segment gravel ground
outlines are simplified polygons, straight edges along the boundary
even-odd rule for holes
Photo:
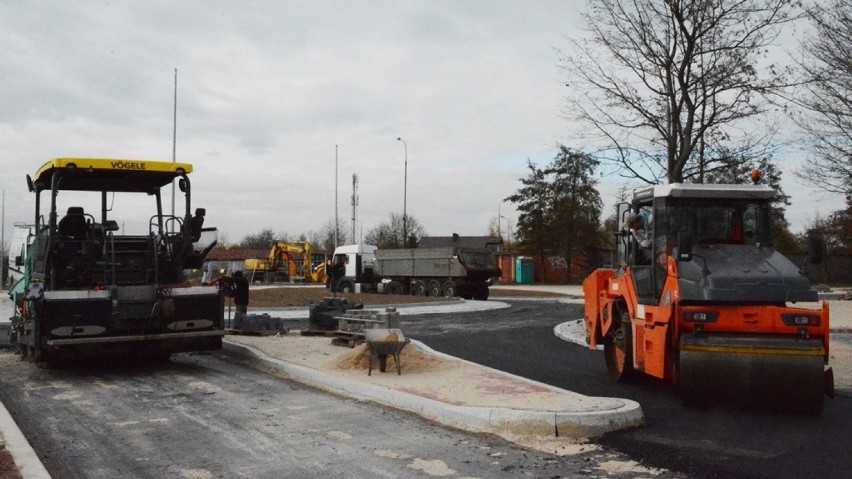
[[[320,301],[325,297],[334,295],[328,289],[321,287],[289,286],[281,286],[279,287],[255,287],[250,290],[250,308],[290,307],[308,307],[311,303]],[[349,302],[365,304],[365,306],[438,302],[445,302],[449,298],[406,295],[362,294],[338,294],[338,296],[346,298]],[[564,297],[565,295],[551,292],[507,289],[493,290],[491,296],[508,297]]]

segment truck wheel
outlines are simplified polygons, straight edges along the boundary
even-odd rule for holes
[[[456,284],[452,281],[447,281],[442,285],[442,290],[443,296],[448,297],[455,297],[457,294]]]
[[[412,294],[418,296],[425,296],[427,293],[427,287],[425,281],[417,281],[413,282],[412,289]]]
[[[400,282],[396,281],[390,281],[392,282],[388,283],[386,291],[389,294],[397,295],[402,294],[403,289],[403,285]]]
[[[442,286],[440,282],[434,280],[429,282],[428,289],[428,295],[434,297],[441,296],[442,292]]]
[[[634,371],[632,364],[632,332],[630,326],[631,322],[630,317],[628,312],[622,312],[619,326],[611,331],[604,337],[604,348],[606,365],[610,379],[615,382],[624,382],[630,379]]]
[[[351,282],[347,282],[340,283],[339,290],[342,293],[353,293],[354,291],[354,286]]]
[[[481,301],[487,300],[489,296],[489,289],[487,285],[483,283],[484,284],[479,284],[475,286],[473,294],[473,299]]]

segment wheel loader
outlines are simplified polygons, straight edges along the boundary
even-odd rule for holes
[[[825,395],[833,395],[833,377],[829,361],[829,303],[818,304],[817,293],[792,262],[772,247],[770,204],[776,193],[769,186],[752,185],[688,184],[651,185],[634,191],[631,198],[617,207],[618,225],[625,224],[616,234],[614,267],[594,270],[584,281],[585,327],[590,349],[602,344],[609,378],[620,383],[640,373],[673,382],[684,404],[697,405],[721,398],[755,406],[817,414],[823,409]]]

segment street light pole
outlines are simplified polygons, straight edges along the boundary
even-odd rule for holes
[[[502,202],[506,200],[501,200],[498,204],[498,225],[497,229],[498,237],[501,241],[501,245],[502,245],[502,241],[501,222],[501,217],[502,219],[501,210]]]
[[[407,247],[406,246],[407,240],[407,145],[405,141],[400,137],[398,137],[397,140],[402,142],[404,146],[405,155],[404,174],[404,199],[403,222],[403,248]]]
[[[173,114],[173,149],[172,160],[174,164],[176,161],[176,125],[177,91],[177,70],[175,67],[174,72],[174,91]],[[175,213],[175,182],[173,179],[171,187],[171,214],[174,219]],[[172,221],[172,228],[174,228],[174,221]]]
[[[337,249],[338,245],[339,222],[338,211],[338,145],[335,145],[335,215],[334,238],[334,248]]]

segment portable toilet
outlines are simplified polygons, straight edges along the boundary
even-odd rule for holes
[[[531,284],[534,282],[533,265],[533,261],[532,257],[524,256],[517,256],[515,263],[515,280],[516,284]]]

